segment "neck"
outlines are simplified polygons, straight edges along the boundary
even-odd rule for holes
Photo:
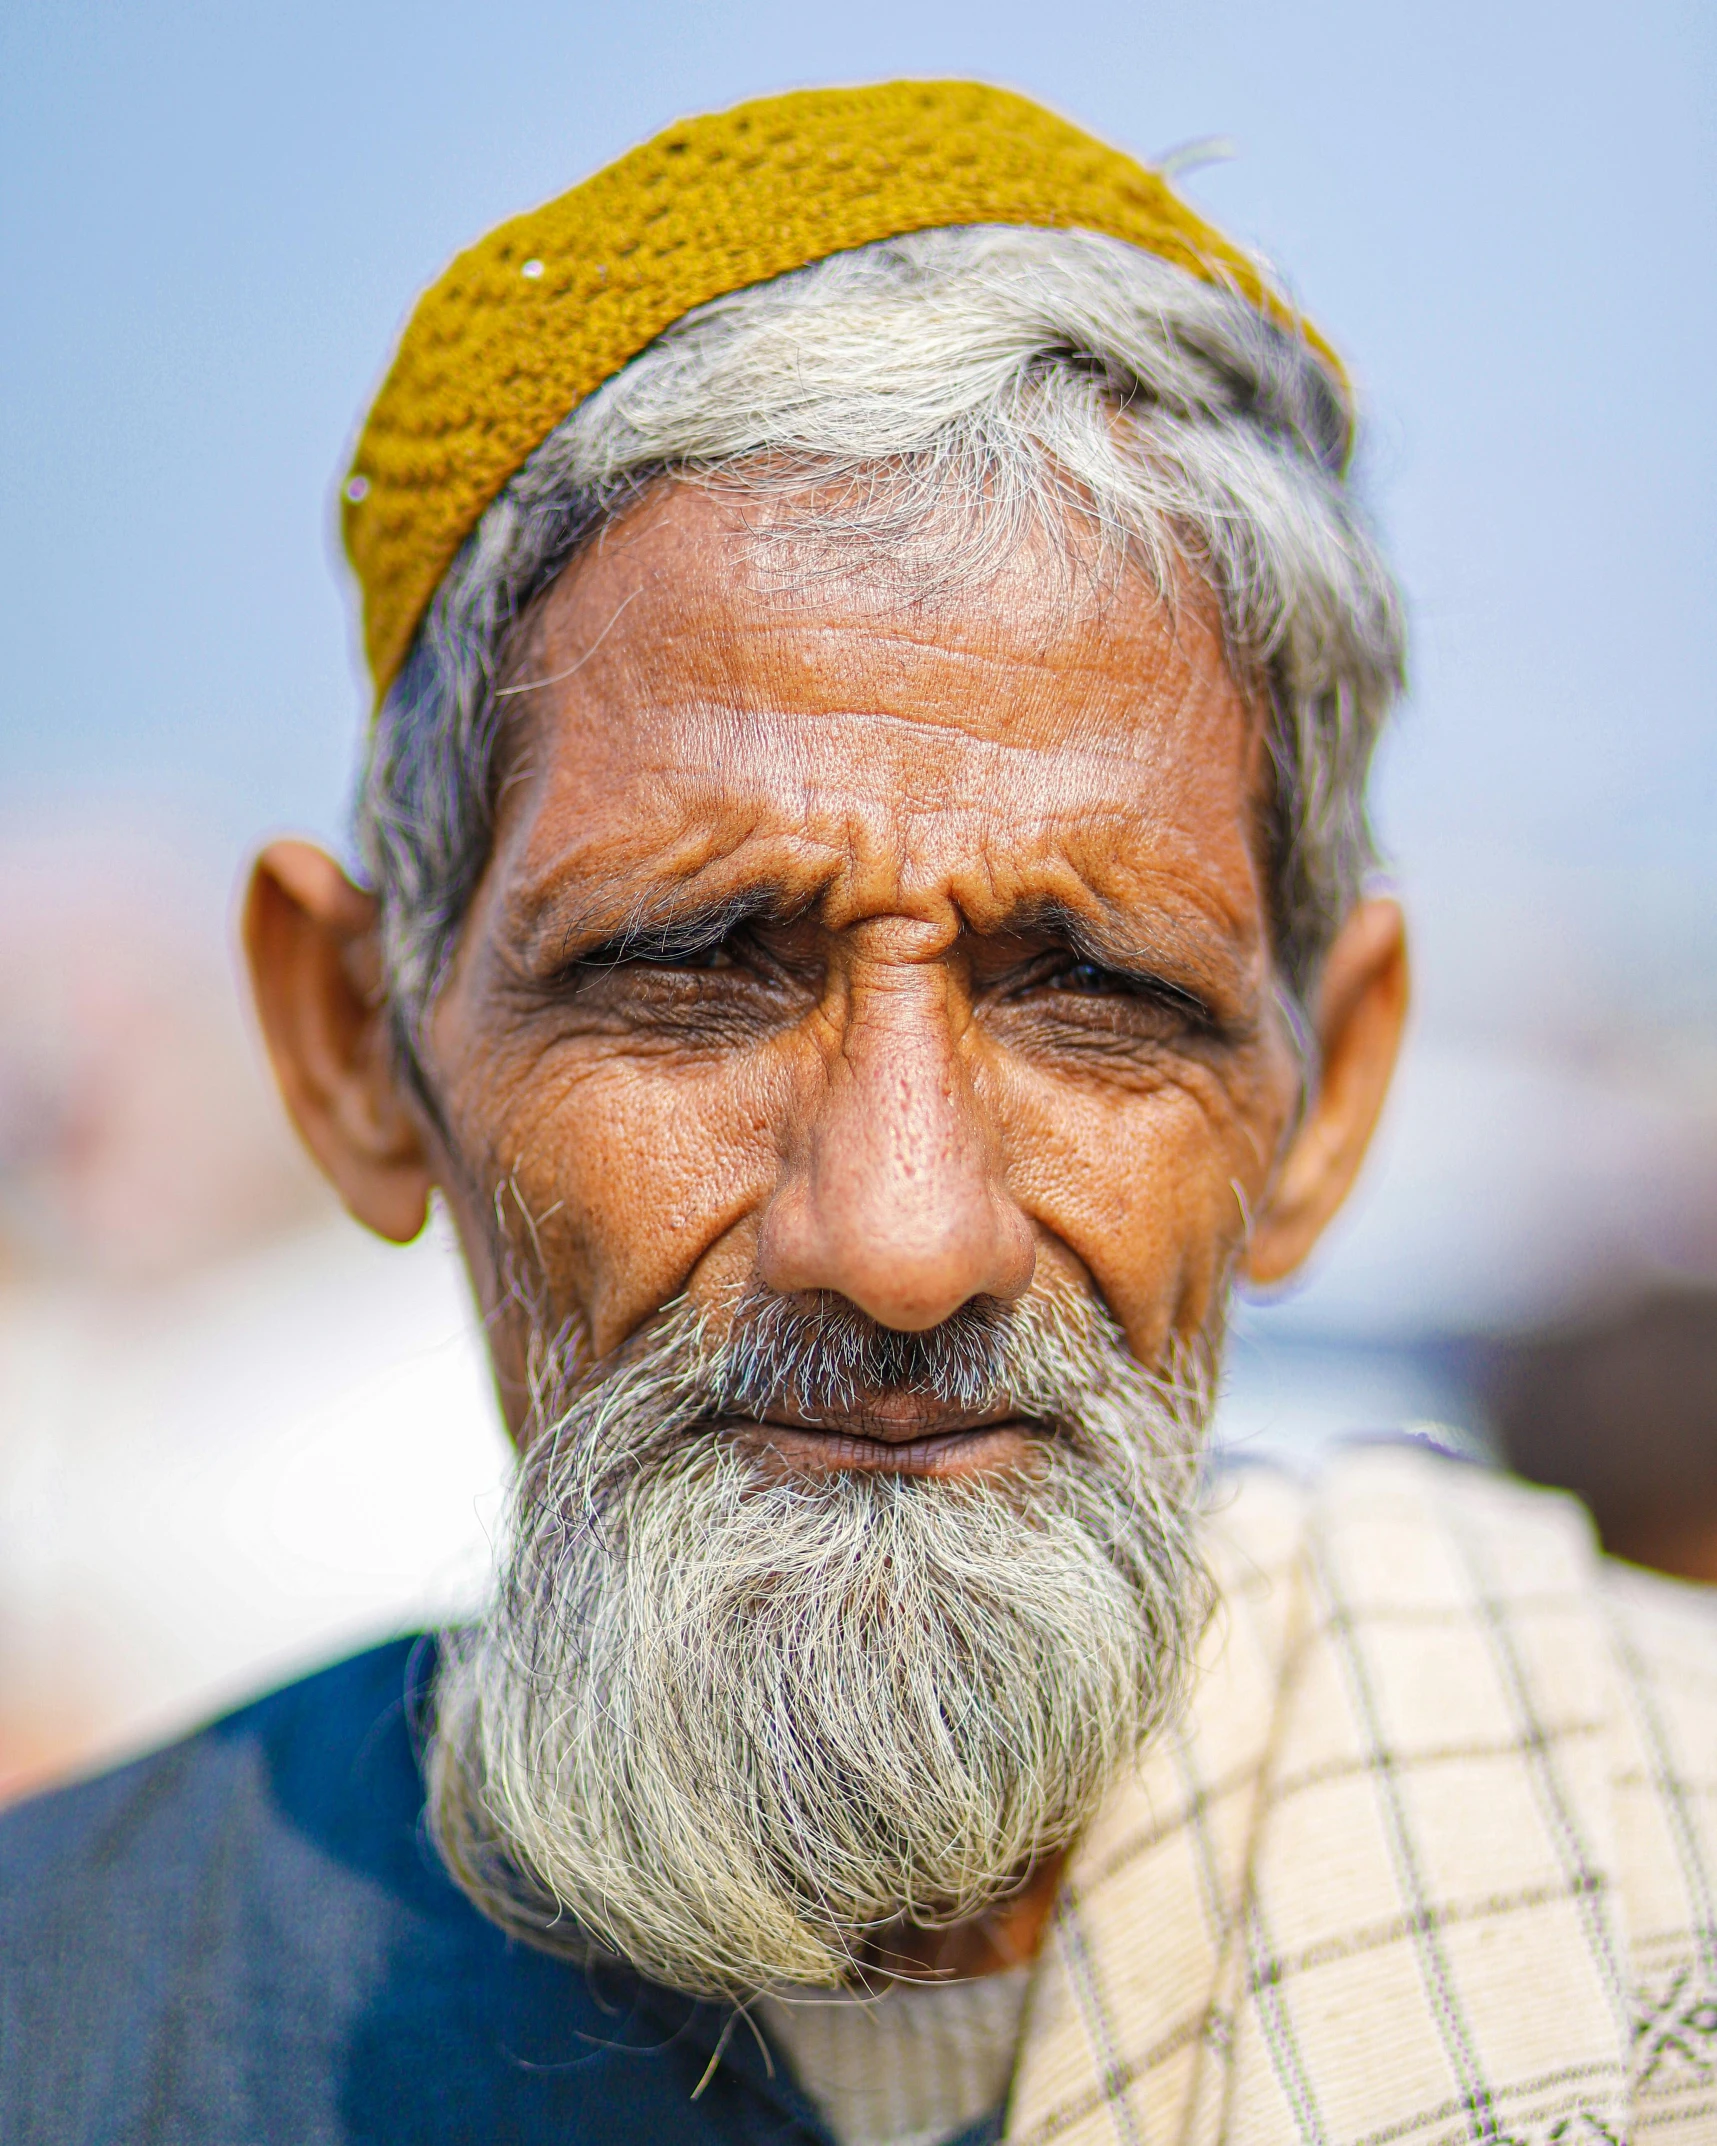
[[[966,1980],[1006,1972],[1031,1961],[1039,1951],[1053,1910],[1068,1856],[1063,1849],[1037,1863],[1015,1891],[980,1916],[945,1927],[925,1928],[904,1920],[876,1933],[864,1950],[864,1967],[881,1978],[908,1980]]]

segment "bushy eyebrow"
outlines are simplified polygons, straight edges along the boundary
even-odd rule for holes
[[[762,883],[716,900],[678,909],[671,899],[634,912],[618,929],[582,950],[576,949],[577,932],[572,933],[563,965],[582,969],[620,966],[636,959],[671,965],[710,952],[745,925],[764,919],[778,925],[791,922],[810,905],[803,893],[793,895],[784,886]]]
[[[1165,957],[1173,967],[1192,965],[1171,942],[1178,934],[1160,931],[1148,942],[1112,928],[1106,929],[1058,898],[1046,897],[1020,905],[1001,920],[1000,932],[1043,937],[1058,942],[1083,962],[1148,986],[1155,992],[1182,1005],[1187,1012],[1207,1021],[1215,1020],[1214,1010],[1195,986],[1164,972]]]

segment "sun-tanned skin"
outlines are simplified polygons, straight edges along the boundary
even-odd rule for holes
[[[1350,1186],[1386,1090],[1407,1001],[1402,924],[1393,902],[1361,903],[1329,956],[1313,1018],[1320,1054],[1309,1108],[1272,961],[1260,816],[1269,766],[1255,711],[1227,668],[1212,605],[1194,590],[1170,608],[1132,571],[1067,569],[1043,543],[1013,557],[987,585],[911,602],[898,582],[755,541],[761,509],[680,486],[661,489],[564,573],[517,667],[496,843],[428,1027],[423,1064],[444,1133],[394,1078],[378,1000],[373,904],[318,850],[277,843],[259,863],[246,922],[262,1019],[293,1116],[355,1215],[399,1241],[418,1232],[435,1186],[448,1198],[490,1326],[504,1409],[524,1426],[523,1333],[492,1266],[493,1210],[535,1242],[553,1305],[592,1361],[610,1354],[681,1292],[721,1313],[746,1289],[834,1292],[892,1328],[929,1329],[976,1295],[1012,1300],[1054,1272],[1095,1293],[1148,1364],[1208,1326],[1232,1272],[1272,1282],[1299,1264]],[[954,1415],[919,1397],[874,1395],[857,1412],[732,1426],[780,1468],[867,1467],[944,1474],[1016,1465],[1031,1452],[1031,1424]],[[1015,1902],[961,1931],[902,1935],[900,1955],[940,1972],[981,1973],[1031,1955],[1054,1897],[1047,1867]]]

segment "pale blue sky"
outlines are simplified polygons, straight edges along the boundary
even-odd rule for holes
[[[1621,983],[1638,963],[1621,943],[1667,924],[1674,944],[1642,960],[1658,991],[1711,1001],[1717,764],[1711,661],[1717,486],[1717,11],[1697,0],[1360,5],[1354,0],[1209,0],[1203,5],[866,0],[862,6],[639,0],[624,6],[301,0],[289,6],[10,0],[0,24],[0,380],[5,505],[0,770],[7,818],[93,793],[171,798],[224,861],[269,827],[339,828],[359,715],[344,599],[330,544],[332,482],[354,419],[412,294],[457,246],[683,112],[802,82],[967,72],[1021,86],[1139,152],[1224,133],[1242,154],[1189,182],[1217,219],[1267,247],[1355,366],[1372,419],[1367,481],[1413,602],[1417,692],[1383,779],[1383,822],[1427,921],[1429,1000],[1453,1008],[1490,943],[1490,888],[1530,910],[1561,906]],[[1498,955],[1486,989],[1508,996],[1512,963]]]

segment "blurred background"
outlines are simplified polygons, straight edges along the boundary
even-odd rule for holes
[[[1213,135],[1234,151],[1184,183],[1218,221],[1267,250],[1354,365],[1370,420],[1362,478],[1413,604],[1415,691],[1378,774],[1378,822],[1417,933],[1419,1012],[1398,1095],[1359,1199],[1314,1271],[1283,1301],[1245,1306],[1221,1422],[1232,1447],[1303,1455],[1349,1432],[1415,1426],[1581,1490],[1621,1553],[1717,1581],[1717,742],[1712,675],[1717,502],[1717,13],[1695,1],[1137,1],[889,0],[808,8],[764,0],[207,4],[13,0],[0,16],[0,544],[0,1795],[128,1749],[347,1646],[454,1611],[480,1587],[503,1462],[460,1279],[437,1232],[404,1253],[365,1240],[320,1193],[281,1125],[234,982],[232,902],[246,854],[283,829],[341,842],[363,701],[332,533],[333,478],[408,301],[455,248],[685,112],[804,82],[972,73],[1024,88],[1146,157]]]

